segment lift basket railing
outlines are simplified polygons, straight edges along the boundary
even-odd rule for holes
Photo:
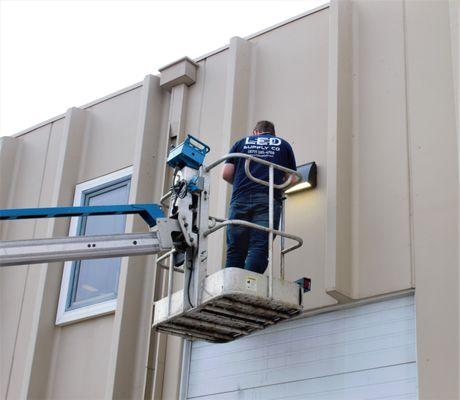
[[[301,180],[302,176],[296,171],[256,157],[248,154],[240,153],[230,153],[220,158],[206,166],[201,167],[204,173],[208,173],[220,164],[229,159],[238,158],[245,158],[245,173],[249,179],[257,183],[269,187],[269,227],[268,227],[242,220],[231,220],[215,217],[209,217],[210,223],[208,230],[203,233],[205,237],[229,225],[237,225],[244,226],[268,232],[269,236],[268,243],[269,248],[268,255],[268,266],[269,296],[271,299],[273,295],[273,240],[275,235],[281,237],[280,258],[280,277],[284,280],[285,270],[285,255],[303,245],[303,240],[298,236],[274,229],[274,189],[285,191],[294,183],[293,176],[297,176]],[[250,170],[250,162],[254,162],[265,165],[269,168],[269,180],[265,181],[253,176]],[[284,172],[290,176],[285,182],[278,184],[274,184],[274,169]],[[167,208],[166,200],[171,197],[172,191],[169,191],[162,196],[160,203]],[[157,262],[164,268],[168,267],[159,262],[171,256],[175,253],[171,251],[158,258]],[[287,248],[284,248],[284,239],[286,238],[296,241],[297,243]],[[172,273],[175,269],[170,259],[169,267],[169,277],[168,281],[172,281]],[[282,230],[284,223],[284,200],[281,214],[282,222]],[[171,291],[168,289],[168,296],[171,297]]]

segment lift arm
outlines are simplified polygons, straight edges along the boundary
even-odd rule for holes
[[[0,210],[0,220],[34,219],[39,218],[74,217],[113,215],[117,215],[136,214],[140,215],[150,227],[156,226],[156,219],[164,216],[163,212],[160,206],[156,204],[131,204],[129,205],[86,206],[76,207],[62,207],[40,208],[11,209],[7,210]]]
[[[147,233],[135,233],[55,238],[7,241],[0,241],[0,267],[9,266],[75,260],[117,257],[150,254],[156,254],[163,251],[171,250],[174,246],[173,237],[180,237],[180,226],[177,220],[169,218],[164,218],[161,207],[156,204],[134,204],[124,205],[42,208],[22,209],[0,210],[0,220],[13,220],[39,218],[78,217],[133,214],[139,214],[147,223],[152,230]]]
[[[157,231],[147,233],[134,233],[114,235],[81,236],[44,239],[37,239],[13,241],[2,241],[0,245],[0,267],[75,260],[128,256],[150,254],[156,254],[163,250],[160,245]]]

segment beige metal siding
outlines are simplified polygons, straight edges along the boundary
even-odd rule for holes
[[[60,285],[61,264],[52,264],[50,271],[44,301],[51,301],[50,307],[46,306],[46,316],[41,314],[41,291],[40,284],[46,273],[43,266],[8,267],[0,269],[2,301],[2,328],[2,354],[2,386],[9,397],[28,396],[43,397],[55,394],[59,397],[65,396],[101,397],[106,389],[105,375],[110,357],[113,315],[63,328],[54,327],[54,322]],[[85,112],[88,119],[86,130],[78,132],[84,141],[83,152],[74,147],[71,157],[77,160],[80,177],[69,183],[72,189],[68,193],[69,200],[59,205],[70,205],[75,183],[122,168],[132,162],[135,132],[137,125],[140,89],[136,88],[125,95],[118,96],[111,100],[94,105]],[[14,139],[18,142],[18,150],[10,172],[13,176],[8,188],[1,189],[9,191],[7,207],[24,207],[51,206],[56,192],[56,178],[61,172],[58,159],[62,151],[62,133],[66,119],[61,119]],[[40,220],[2,222],[2,239],[16,239],[49,236],[52,221]],[[36,317],[50,325],[46,330],[37,329]],[[68,221],[60,220],[59,225],[63,235],[68,229]],[[45,357],[40,356],[38,369],[33,354],[42,349]],[[99,351],[87,351],[91,346]]]
[[[27,266],[0,268],[0,290],[2,314],[1,344],[2,348],[2,396],[18,396],[22,383],[22,377],[25,367],[28,349],[32,336],[31,328],[35,302],[37,270]],[[57,157],[53,151],[60,138],[63,123],[59,121],[53,124],[46,125],[36,130],[30,135],[14,139],[17,143],[16,155],[12,163],[6,166],[11,177],[8,187],[1,186],[0,190],[8,192],[8,201],[4,206],[13,208],[45,206],[49,204],[50,198],[50,186],[46,185],[50,176],[56,172],[51,168]],[[28,221],[1,222],[2,240],[7,238],[11,240],[22,238],[42,237],[46,234],[43,230],[43,221]]]
[[[411,287],[410,225],[409,208],[409,189],[405,81],[403,1],[361,3],[355,5],[354,13],[354,81],[353,124],[354,160],[353,187],[354,207],[352,211],[354,228],[353,241],[354,256],[353,263],[354,272],[357,276],[357,284],[354,289],[353,297],[371,296],[387,291],[395,291]]]
[[[326,186],[327,114],[328,94],[326,89],[328,84],[329,10],[323,10],[308,17],[254,39],[255,67],[253,74],[253,90],[251,94],[251,126],[259,119],[268,119],[275,122],[278,134],[289,141],[294,148],[297,164],[314,161],[318,164],[318,186],[315,191],[289,196],[286,201],[286,230],[303,238],[305,246],[287,256],[286,279],[293,280],[307,275],[315,282],[312,292],[305,298],[307,307],[316,307],[335,303],[324,291],[325,241],[326,199]]]
[[[83,182],[123,168],[132,164],[132,160],[135,142],[135,134],[138,120],[141,88],[135,89],[86,109],[88,117],[84,146],[82,151],[80,167],[79,182]]]
[[[57,328],[58,332],[54,340],[53,352],[47,384],[48,388],[46,398],[65,399],[69,398],[92,399],[101,399],[105,396],[107,371],[109,366],[113,324],[113,314],[84,322]]]
[[[37,389],[48,396],[100,397],[105,393],[107,368],[110,358],[110,348],[113,326],[113,315],[86,322],[82,322],[67,327],[54,329],[54,338],[42,339],[48,341],[53,353],[48,360],[50,371],[44,377],[48,377],[47,386],[41,381],[44,373],[35,372]],[[137,126],[140,88],[137,88],[125,94],[95,105],[85,110],[86,120],[85,130],[78,133],[82,137],[81,153],[79,148],[69,148],[76,161],[76,167],[79,172],[78,177],[74,184],[120,169],[132,163],[135,131]],[[60,289],[60,278],[53,285],[53,293],[56,300]],[[50,322],[55,321],[55,308],[50,314]],[[63,372],[69,364],[71,373]],[[62,268],[55,264],[52,268]],[[74,196],[72,191],[69,201]],[[87,351],[88,347],[95,350]]]
[[[248,39],[232,38],[229,47],[198,61],[196,84],[175,88],[170,92],[160,86],[158,77],[147,76],[143,82],[81,108],[70,108],[67,113],[0,144],[0,207],[71,206],[75,184],[133,165],[135,180],[131,201],[158,202],[164,185],[166,146],[171,122],[181,138],[185,132],[196,135],[212,147],[208,162],[226,153],[235,140],[249,133],[257,119],[274,120],[279,134],[293,144],[299,164],[312,160],[318,163],[318,189],[287,198],[287,230],[304,237],[304,247],[287,257],[287,279],[307,276],[313,279],[313,291],[305,296],[305,310],[320,309],[337,303],[417,287],[417,344],[421,397],[458,398],[459,349],[458,248],[458,100],[458,28],[458,4],[439,1],[332,1],[331,6]],[[149,334],[152,296],[161,296],[162,275],[155,272],[153,256],[123,260],[118,313],[62,327],[54,326],[62,266],[58,264],[4,268],[0,270],[1,322],[1,397],[141,398],[144,392],[157,398],[176,399],[178,393],[183,341]],[[68,220],[0,222],[0,240],[68,234]],[[211,215],[225,216],[231,187],[221,180],[217,169],[212,176]],[[223,231],[210,238],[209,273],[221,268],[225,255]],[[133,219],[128,220],[128,230],[144,229]]]
[[[450,32],[448,21],[450,5],[446,2],[409,2],[405,3],[407,34],[406,38],[407,54],[407,85],[409,129],[411,156],[413,199],[414,259],[417,294],[418,352],[419,356],[420,398],[459,398],[459,316],[459,262],[458,249],[459,241],[458,210],[459,205],[458,192],[459,187],[458,164],[458,137],[456,133],[455,103]]]
[[[228,151],[226,142],[223,136],[223,132],[226,92],[226,78],[228,58],[227,50],[199,63],[197,82],[190,89],[188,100],[186,127],[188,133],[195,135],[208,144],[212,149],[207,158],[208,162],[216,159],[224,152]],[[222,202],[226,203],[226,195],[219,190],[223,187],[218,170],[216,170],[211,179],[212,194],[210,202],[210,215],[223,216]],[[209,260],[208,265],[209,271],[216,271],[221,268],[222,242],[222,234],[217,234],[209,238]]]

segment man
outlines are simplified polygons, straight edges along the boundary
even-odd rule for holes
[[[245,158],[233,158],[226,161],[223,171],[223,179],[233,185],[232,195],[229,212],[229,219],[239,219],[269,227],[269,188],[253,181],[248,178],[244,170]],[[227,254],[226,267],[237,267],[263,274],[268,264],[268,233],[263,231],[236,225],[229,225],[227,229]],[[268,121],[259,121],[256,125],[251,136],[246,137],[235,143],[229,153],[245,153],[296,171],[295,157],[291,146],[288,142],[276,136],[274,124]],[[253,176],[268,182],[269,178],[269,167],[251,160],[250,169]],[[274,189],[274,228],[278,229],[282,204],[281,195],[281,190]],[[274,184],[280,184],[290,177],[287,173],[274,169]],[[294,174],[291,179],[297,179]]]

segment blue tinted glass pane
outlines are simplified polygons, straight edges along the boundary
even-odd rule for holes
[[[87,304],[89,300],[92,303],[109,299],[116,297],[118,282],[120,263],[120,258],[112,258],[108,259],[84,260],[79,263],[79,267],[76,272],[74,291],[72,298],[73,302]],[[125,216],[121,215],[115,216],[95,216],[86,218],[86,223],[82,226],[81,235],[114,234],[119,233],[123,233],[125,229]],[[128,184],[101,193],[101,191],[92,194],[88,194],[84,204],[91,205],[126,204],[128,200],[129,190]],[[79,305],[73,304],[74,307]]]

